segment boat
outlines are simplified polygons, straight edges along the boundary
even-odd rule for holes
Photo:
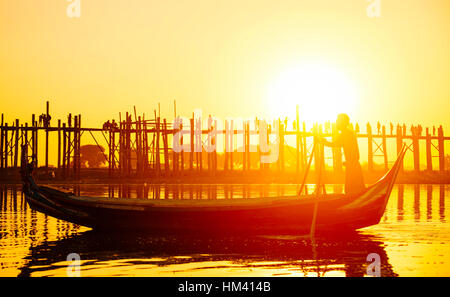
[[[143,231],[157,233],[222,233],[307,234],[314,227],[315,232],[324,233],[348,232],[378,224],[383,215],[405,153],[404,147],[392,167],[377,183],[367,187],[362,193],[351,195],[343,194],[303,195],[256,198],[203,200],[175,199],[146,199],[112,198],[79,196],[53,187],[36,184],[32,172],[33,165],[28,163],[27,155],[22,154],[22,170],[23,190],[28,204],[33,209],[53,217],[97,230],[112,231]]]

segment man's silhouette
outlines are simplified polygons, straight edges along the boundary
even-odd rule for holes
[[[345,192],[348,194],[356,194],[362,192],[365,188],[361,166],[359,162],[359,150],[356,136],[353,130],[349,128],[350,121],[348,115],[344,114],[338,114],[336,122],[336,127],[340,133],[336,139],[332,143],[323,138],[318,140],[326,146],[343,148],[345,159],[344,164],[346,168],[345,173]]]

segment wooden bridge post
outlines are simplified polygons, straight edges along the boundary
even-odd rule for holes
[[[267,128],[267,126],[265,122],[265,121],[258,120],[257,122],[258,138],[258,155],[259,169],[262,170],[264,169],[264,164],[262,161],[262,157],[263,153],[261,150],[262,137],[265,136],[261,134],[261,129],[262,125],[266,125],[265,126],[263,129],[266,131],[266,135],[268,131]]]
[[[234,157],[234,138],[236,134],[237,136],[237,132],[234,128],[234,122],[235,121],[231,120],[231,125],[230,127],[232,135],[231,138],[231,143],[230,148],[231,148],[229,164],[230,164],[230,171],[233,171],[234,167],[233,159]]]
[[[123,168],[124,174],[125,177],[129,177],[130,163],[130,153],[129,155],[130,147],[130,138],[129,131],[130,127],[129,126],[129,116],[127,112],[125,115],[124,128],[124,132],[123,130],[124,136],[124,164]]]
[[[246,138],[247,132],[246,125],[246,121],[243,121],[242,131],[243,139],[243,148],[242,152],[243,160],[242,158],[243,162],[242,160],[243,171],[246,171],[247,159],[246,161],[247,153],[246,151],[247,147],[247,142],[246,144],[247,136]]]
[[[133,128],[132,117],[130,113],[128,117],[127,128],[127,163],[128,169],[127,173],[128,177],[132,176],[133,169],[132,158],[132,149],[133,151],[132,142],[132,130]]]
[[[210,149],[206,150],[207,160],[207,170],[210,175],[212,175],[212,169],[213,165],[212,164],[212,152],[211,152],[208,150]],[[207,137],[208,135],[207,141],[211,143],[212,146],[212,139],[209,138],[212,137],[210,129],[212,128],[212,122],[209,121],[212,121],[211,115],[209,115],[208,120],[208,130]],[[207,143],[207,147],[209,144],[210,143]],[[211,128],[210,126],[211,124]]]
[[[20,143],[21,149],[24,144],[25,146],[25,139],[26,139],[24,135],[25,131],[25,127],[24,124],[20,124],[19,135],[21,136],[19,136],[21,140]]]
[[[72,145],[71,137],[72,129],[72,116],[69,112],[68,119],[68,127],[67,131],[68,136],[67,137],[67,150],[66,154],[67,154],[66,158],[67,164],[66,169],[67,173],[66,177],[69,178],[71,174],[70,175],[71,161],[71,151],[73,146]]]
[[[143,176],[146,176],[148,173],[149,158],[148,157],[148,136],[147,123],[145,119],[145,114],[144,114],[142,119],[143,139]]]
[[[128,116],[126,112],[125,117],[124,121],[123,119],[122,132],[122,177],[126,177],[127,173],[127,155],[128,157],[127,150],[127,126]]]
[[[174,176],[176,176],[178,175],[179,167],[179,155],[181,154],[177,153],[172,147],[172,164],[173,164],[172,168]],[[180,135],[179,144],[181,147],[182,149],[181,142],[181,138],[183,137],[181,124],[180,126],[180,130],[179,131],[175,131],[175,125],[172,125],[173,130],[172,143],[173,145],[173,140],[175,136],[176,133],[180,133],[177,135]],[[175,117],[176,119],[176,114]],[[174,122],[175,124],[175,119]]]
[[[438,129],[438,141],[439,159],[439,169],[441,172],[445,171],[445,162],[444,143],[444,134],[442,124]]]
[[[125,118],[123,122],[123,132],[122,130],[123,136],[123,167],[122,169],[123,173],[123,177],[127,177],[128,175],[129,162],[128,147],[129,143],[128,126],[128,113],[125,113]]]
[[[396,135],[396,141],[397,151],[397,155],[399,155],[403,147],[403,131],[402,127],[398,124],[397,126]],[[403,160],[400,168],[400,172],[404,171],[403,170]]]
[[[139,146],[139,177],[143,177],[144,173],[145,163],[144,165],[145,153],[145,146],[144,141],[145,137],[144,130],[144,122],[140,115],[138,118],[138,126],[139,134],[138,132],[139,140],[138,142]]]
[[[74,123],[73,147],[73,166],[72,164],[73,175],[74,179],[76,179],[77,173],[77,161],[78,163],[77,157],[78,159],[77,152],[78,135],[77,131],[78,123],[78,116],[75,115],[74,118]]]
[[[3,147],[4,139],[4,116],[2,112],[1,117],[0,134],[0,168],[4,169],[4,157],[3,159],[4,153]]]
[[[278,120],[279,126],[279,151],[278,166],[278,170],[284,172],[285,168],[284,148],[285,134],[285,128],[284,123],[282,123],[280,119]]]
[[[268,146],[269,151],[268,152],[270,155],[270,135],[272,132],[272,128],[271,124],[267,123],[266,124],[267,133],[266,138],[266,142]],[[267,172],[270,168],[270,163],[265,163],[264,165],[263,163],[263,167]]]
[[[336,174],[340,174],[343,172],[342,153],[342,149],[338,147],[334,147],[332,148],[333,156],[333,161],[334,171]],[[339,135],[335,123],[333,123],[331,128],[332,132],[332,140],[335,141]]]
[[[433,170],[432,161],[431,142],[431,135],[429,131],[429,129],[427,126],[426,131],[426,155],[427,167],[427,171],[431,172]]]
[[[141,132],[141,119],[140,115],[136,120],[136,112],[135,110],[135,121],[136,121],[135,126],[135,137],[136,151],[135,149],[136,157],[136,176],[138,177],[142,177],[142,148],[141,143],[142,145]]]
[[[126,170],[127,177],[130,177],[132,173],[132,161],[131,163],[132,155],[132,145],[131,138],[132,124],[131,115],[127,113],[127,117],[126,136],[126,153],[127,153],[126,157],[127,171]]]
[[[320,159],[321,157],[320,163],[322,167],[321,169],[324,170],[326,169],[325,156],[325,145],[322,143],[320,143],[320,150],[319,148],[320,154]],[[322,139],[323,137],[323,133],[324,133],[322,124],[320,124],[319,127],[319,135]]]
[[[122,175],[122,153],[123,149],[122,138],[122,134],[123,124],[121,119],[119,119],[118,130],[118,169],[118,176],[121,177]]]
[[[217,120],[214,120],[214,132],[212,140],[212,144],[214,148],[213,153],[213,172],[213,176],[216,176],[217,172],[217,137],[218,133]]]
[[[250,170],[251,168],[251,164],[250,139],[250,121],[247,121],[246,124],[246,143],[245,141],[246,146],[245,150],[247,155],[246,159],[247,163],[247,167],[246,165],[247,170]]]
[[[367,127],[368,147],[368,170],[369,172],[373,172],[373,143],[372,128],[370,124],[371,123],[367,123]]]
[[[303,146],[302,153],[303,154],[302,159],[303,160],[302,169],[305,170],[306,168],[306,163],[308,159],[307,141],[307,136],[306,138],[307,133],[306,130],[306,126],[305,122],[302,122],[302,142]]]
[[[120,120],[119,129],[119,162],[118,166],[119,176],[122,177],[124,176],[124,158],[125,156],[124,149],[125,151],[124,142],[125,144],[124,137],[125,121]]]
[[[298,109],[298,104],[295,108],[295,138],[296,142],[295,153],[296,162],[295,171],[297,174],[300,172],[300,165],[302,162],[300,159],[300,147],[301,149],[300,140],[301,140],[300,135],[300,127]]]
[[[78,117],[78,121],[76,131],[77,135],[76,150],[76,165],[75,163],[76,169],[76,179],[78,180],[80,179],[81,161],[81,116],[79,113]]]
[[[168,137],[167,122],[165,118],[163,121],[164,125],[163,140],[164,149],[165,175],[168,176],[169,176],[170,172],[169,160],[168,143]]]
[[[5,123],[4,126],[4,168],[8,169],[8,158],[9,148],[8,131],[8,123]]]
[[[46,118],[43,122],[45,130],[45,168],[48,169],[48,162],[49,154],[48,156],[49,146],[49,131],[48,126],[49,122],[49,101],[47,101],[46,104]]]
[[[202,141],[203,134],[202,119],[200,118],[196,120],[198,127],[198,128],[200,132],[198,137],[196,140],[200,141],[199,142],[200,151],[198,152],[197,153],[197,170],[200,172],[204,171],[203,170],[203,139]]]
[[[313,126],[313,131],[312,129],[313,135],[312,137],[313,141],[313,149],[315,145],[315,149],[311,151],[311,154],[313,155],[314,161],[314,165],[315,173],[317,176],[317,174],[319,170],[319,164],[321,161],[321,153],[320,151],[321,147],[322,146],[315,142],[317,136],[318,138],[319,134],[319,126],[316,122]]]
[[[384,163],[385,171],[387,171],[389,170],[388,161],[387,144],[386,132],[386,128],[383,124],[382,129],[382,145],[383,151]]]
[[[3,148],[4,142],[4,115],[2,112],[1,117],[0,134],[0,168],[4,169],[4,152]]]
[[[160,125],[161,125],[160,121],[160,117],[157,117],[156,126],[156,173],[158,177],[161,175],[161,171],[160,154]]]
[[[193,171],[194,157],[194,139],[195,123],[194,114],[191,120],[190,118],[190,155],[189,164],[189,168],[191,172]]]
[[[127,112],[126,114],[125,129],[125,159],[124,157],[125,164],[125,175],[126,177],[130,177],[131,173],[131,124],[131,114],[130,116]]]
[[[21,147],[21,149],[25,149],[25,153],[27,157],[28,155],[28,123],[25,123],[24,130],[23,128],[22,135],[23,143],[23,147]],[[22,164],[22,160],[21,162],[21,165],[25,165],[27,164]],[[28,161],[29,160],[25,161],[28,162]]]
[[[23,143],[24,147],[20,149],[22,149],[25,148],[26,156],[29,156],[28,151],[28,144],[29,146],[28,137],[28,123],[25,123],[25,125],[22,136],[23,138]],[[25,165],[27,164],[22,164],[21,162],[21,165]],[[28,163],[28,160],[27,161]]]
[[[81,114],[79,114],[78,117],[78,141],[77,154],[78,152],[77,161],[78,159],[77,166],[77,180],[80,180],[81,174],[81,137],[82,135],[81,130],[82,132],[81,125]]]
[[[229,124],[228,120],[225,120],[224,122],[225,126],[224,140],[224,171],[228,171],[229,167],[229,146],[230,148],[229,139]]]
[[[179,153],[180,166],[179,167],[180,173],[182,176],[184,169],[184,150],[183,150]],[[183,135],[185,134],[181,134],[180,144],[182,148],[184,148],[184,144]],[[181,122],[180,128],[182,132],[183,130],[183,124]]]
[[[117,136],[115,136],[117,132],[117,128],[115,127],[113,127],[111,135],[112,137],[112,142],[111,140],[112,146],[112,158],[111,156],[112,162],[112,176],[113,178],[115,176],[115,172],[118,166],[118,165],[116,162],[116,152],[117,150],[115,138]]]
[[[108,127],[109,136],[108,151],[108,177],[111,178],[112,176],[112,169],[113,151],[113,147],[112,136],[113,132],[112,131],[112,127]]]
[[[37,152],[38,140],[37,123],[35,119],[35,114],[32,114],[32,160],[35,167],[36,169],[38,166],[38,159]]]
[[[127,129],[128,115],[126,112],[125,117],[124,121],[123,119],[122,136],[122,177],[126,177],[127,175],[128,170],[127,161],[128,154],[127,151]]]
[[[57,161],[57,165],[58,171],[61,167],[61,121],[62,120],[58,119],[58,130],[57,128],[58,136],[58,142]]]
[[[64,123],[62,124],[63,128],[63,140],[62,159],[62,175],[64,179],[66,176],[67,157],[66,150],[67,152],[67,138],[66,123]]]
[[[414,169],[416,172],[420,172],[420,159],[419,142],[419,138],[418,127],[416,127],[412,126],[412,139],[413,145],[414,165]]]
[[[141,175],[144,176],[147,168],[147,162],[148,164],[147,157],[147,133],[145,119],[144,120],[145,115],[143,113],[142,119],[140,119],[140,134],[141,158]]]
[[[16,119],[15,124],[15,138],[14,155],[14,167],[17,168],[18,166],[19,147],[19,131],[20,133],[19,119]]]

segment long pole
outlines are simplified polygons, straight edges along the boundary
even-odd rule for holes
[[[300,188],[298,194],[298,196],[300,196],[302,192],[305,185],[306,181],[309,171],[312,161],[316,147],[316,142],[314,142],[313,146],[306,170],[304,174],[303,180]]]
[[[322,186],[322,180],[321,182],[322,176],[323,158],[320,156],[318,164],[318,178],[316,188],[316,195],[315,200],[316,200],[314,205],[313,216],[310,231],[310,235],[312,240],[314,239],[317,217],[318,205],[319,197]],[[313,240],[313,245],[315,245],[315,243]],[[320,153],[324,153],[319,151],[319,155]]]

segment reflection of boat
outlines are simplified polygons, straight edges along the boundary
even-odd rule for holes
[[[142,275],[157,275],[157,271],[176,272],[180,275],[190,275],[203,267],[208,270],[204,274],[211,275],[216,270],[218,275],[223,275],[228,268],[233,270],[234,275],[239,276],[239,270],[243,271],[258,270],[266,275],[276,274],[321,276],[336,272],[334,275],[365,276],[368,263],[367,254],[376,253],[380,256],[381,276],[397,276],[390,263],[381,240],[374,236],[351,232],[344,235],[335,236],[317,237],[314,247],[308,237],[298,236],[249,236],[151,235],[140,233],[108,233],[91,230],[56,241],[47,241],[30,247],[29,255],[25,258],[26,264],[22,267],[19,276],[32,276],[36,274],[52,275],[65,274],[67,255],[71,253],[79,254],[83,263],[81,267],[81,276],[105,274],[103,268],[109,268],[110,274],[131,275],[138,273]],[[160,271],[156,267],[166,267]],[[184,265],[190,263],[199,265]]]
[[[24,166],[22,171],[23,189],[30,207],[54,217],[81,225],[105,230],[140,229],[155,232],[183,232],[187,231],[202,232],[256,232],[280,234],[285,233],[304,233],[310,230],[314,208],[317,204],[316,231],[349,231],[377,224],[380,220],[383,214],[404,155],[403,150],[389,172],[376,183],[358,195],[335,194],[316,196],[288,196],[263,198],[207,200],[131,199],[124,198],[114,199],[78,196],[45,186],[38,186],[32,178],[30,166]],[[27,164],[26,156],[23,155],[23,164]]]

